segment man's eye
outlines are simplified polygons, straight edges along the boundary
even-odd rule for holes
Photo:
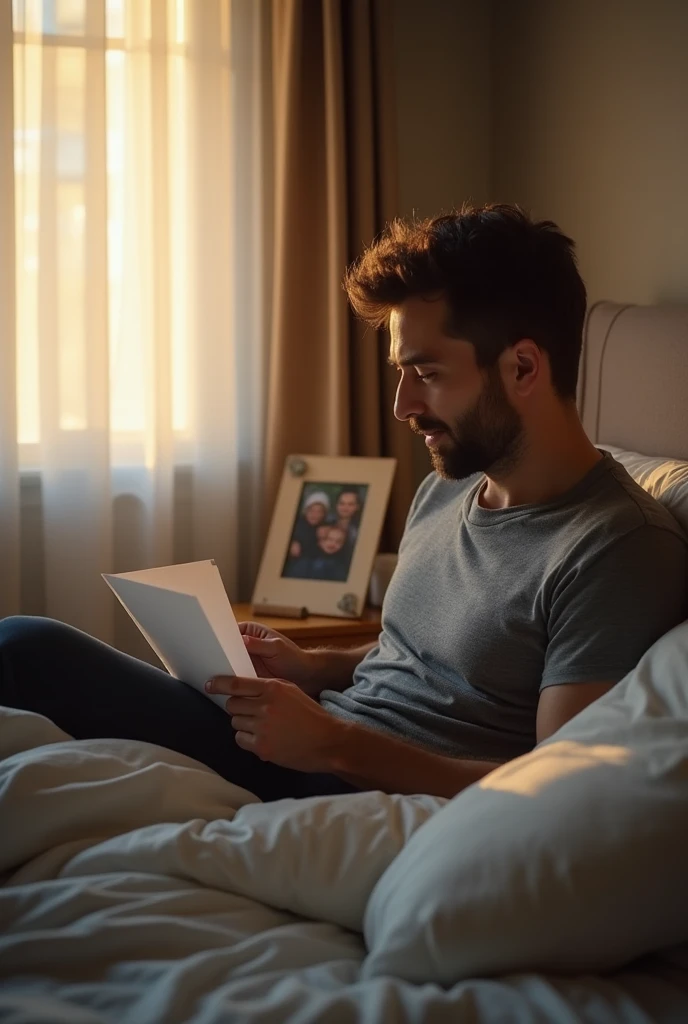
[[[430,372],[426,374],[418,374],[418,379],[424,382],[427,382],[432,379],[436,376],[436,372]]]

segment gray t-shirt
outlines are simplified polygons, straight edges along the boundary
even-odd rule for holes
[[[454,483],[432,474],[419,487],[410,511],[396,570],[385,598],[379,642],[355,670],[353,685],[341,693],[328,690],[321,693],[321,704],[334,715],[390,732],[447,755],[500,760],[517,756],[533,748],[539,691],[553,684],[621,680],[656,639],[680,621],[687,611],[688,542],[671,514],[639,487],[620,464],[607,453],[572,490],[553,501],[490,511],[477,503],[486,479],[481,476]]]

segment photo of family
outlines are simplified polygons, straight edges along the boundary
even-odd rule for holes
[[[356,544],[368,485],[308,482],[303,487],[297,515],[293,526],[282,574],[283,578],[326,580],[344,582],[348,578],[351,561]]]

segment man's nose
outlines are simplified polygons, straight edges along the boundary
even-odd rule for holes
[[[394,417],[401,421],[406,421],[415,416],[424,415],[427,411],[427,407],[418,391],[418,384],[402,373],[397,386],[394,407]]]

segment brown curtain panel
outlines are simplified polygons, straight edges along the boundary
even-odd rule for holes
[[[396,149],[391,30],[391,0],[272,0],[272,24],[275,198],[274,228],[273,297],[266,458],[267,519],[273,507],[286,456],[295,452],[332,455],[391,456],[397,458],[397,469],[381,549],[396,551],[414,488],[411,432],[392,417],[396,374],[387,364],[387,336],[364,327],[352,317],[341,283],[344,270],[396,212]]]

